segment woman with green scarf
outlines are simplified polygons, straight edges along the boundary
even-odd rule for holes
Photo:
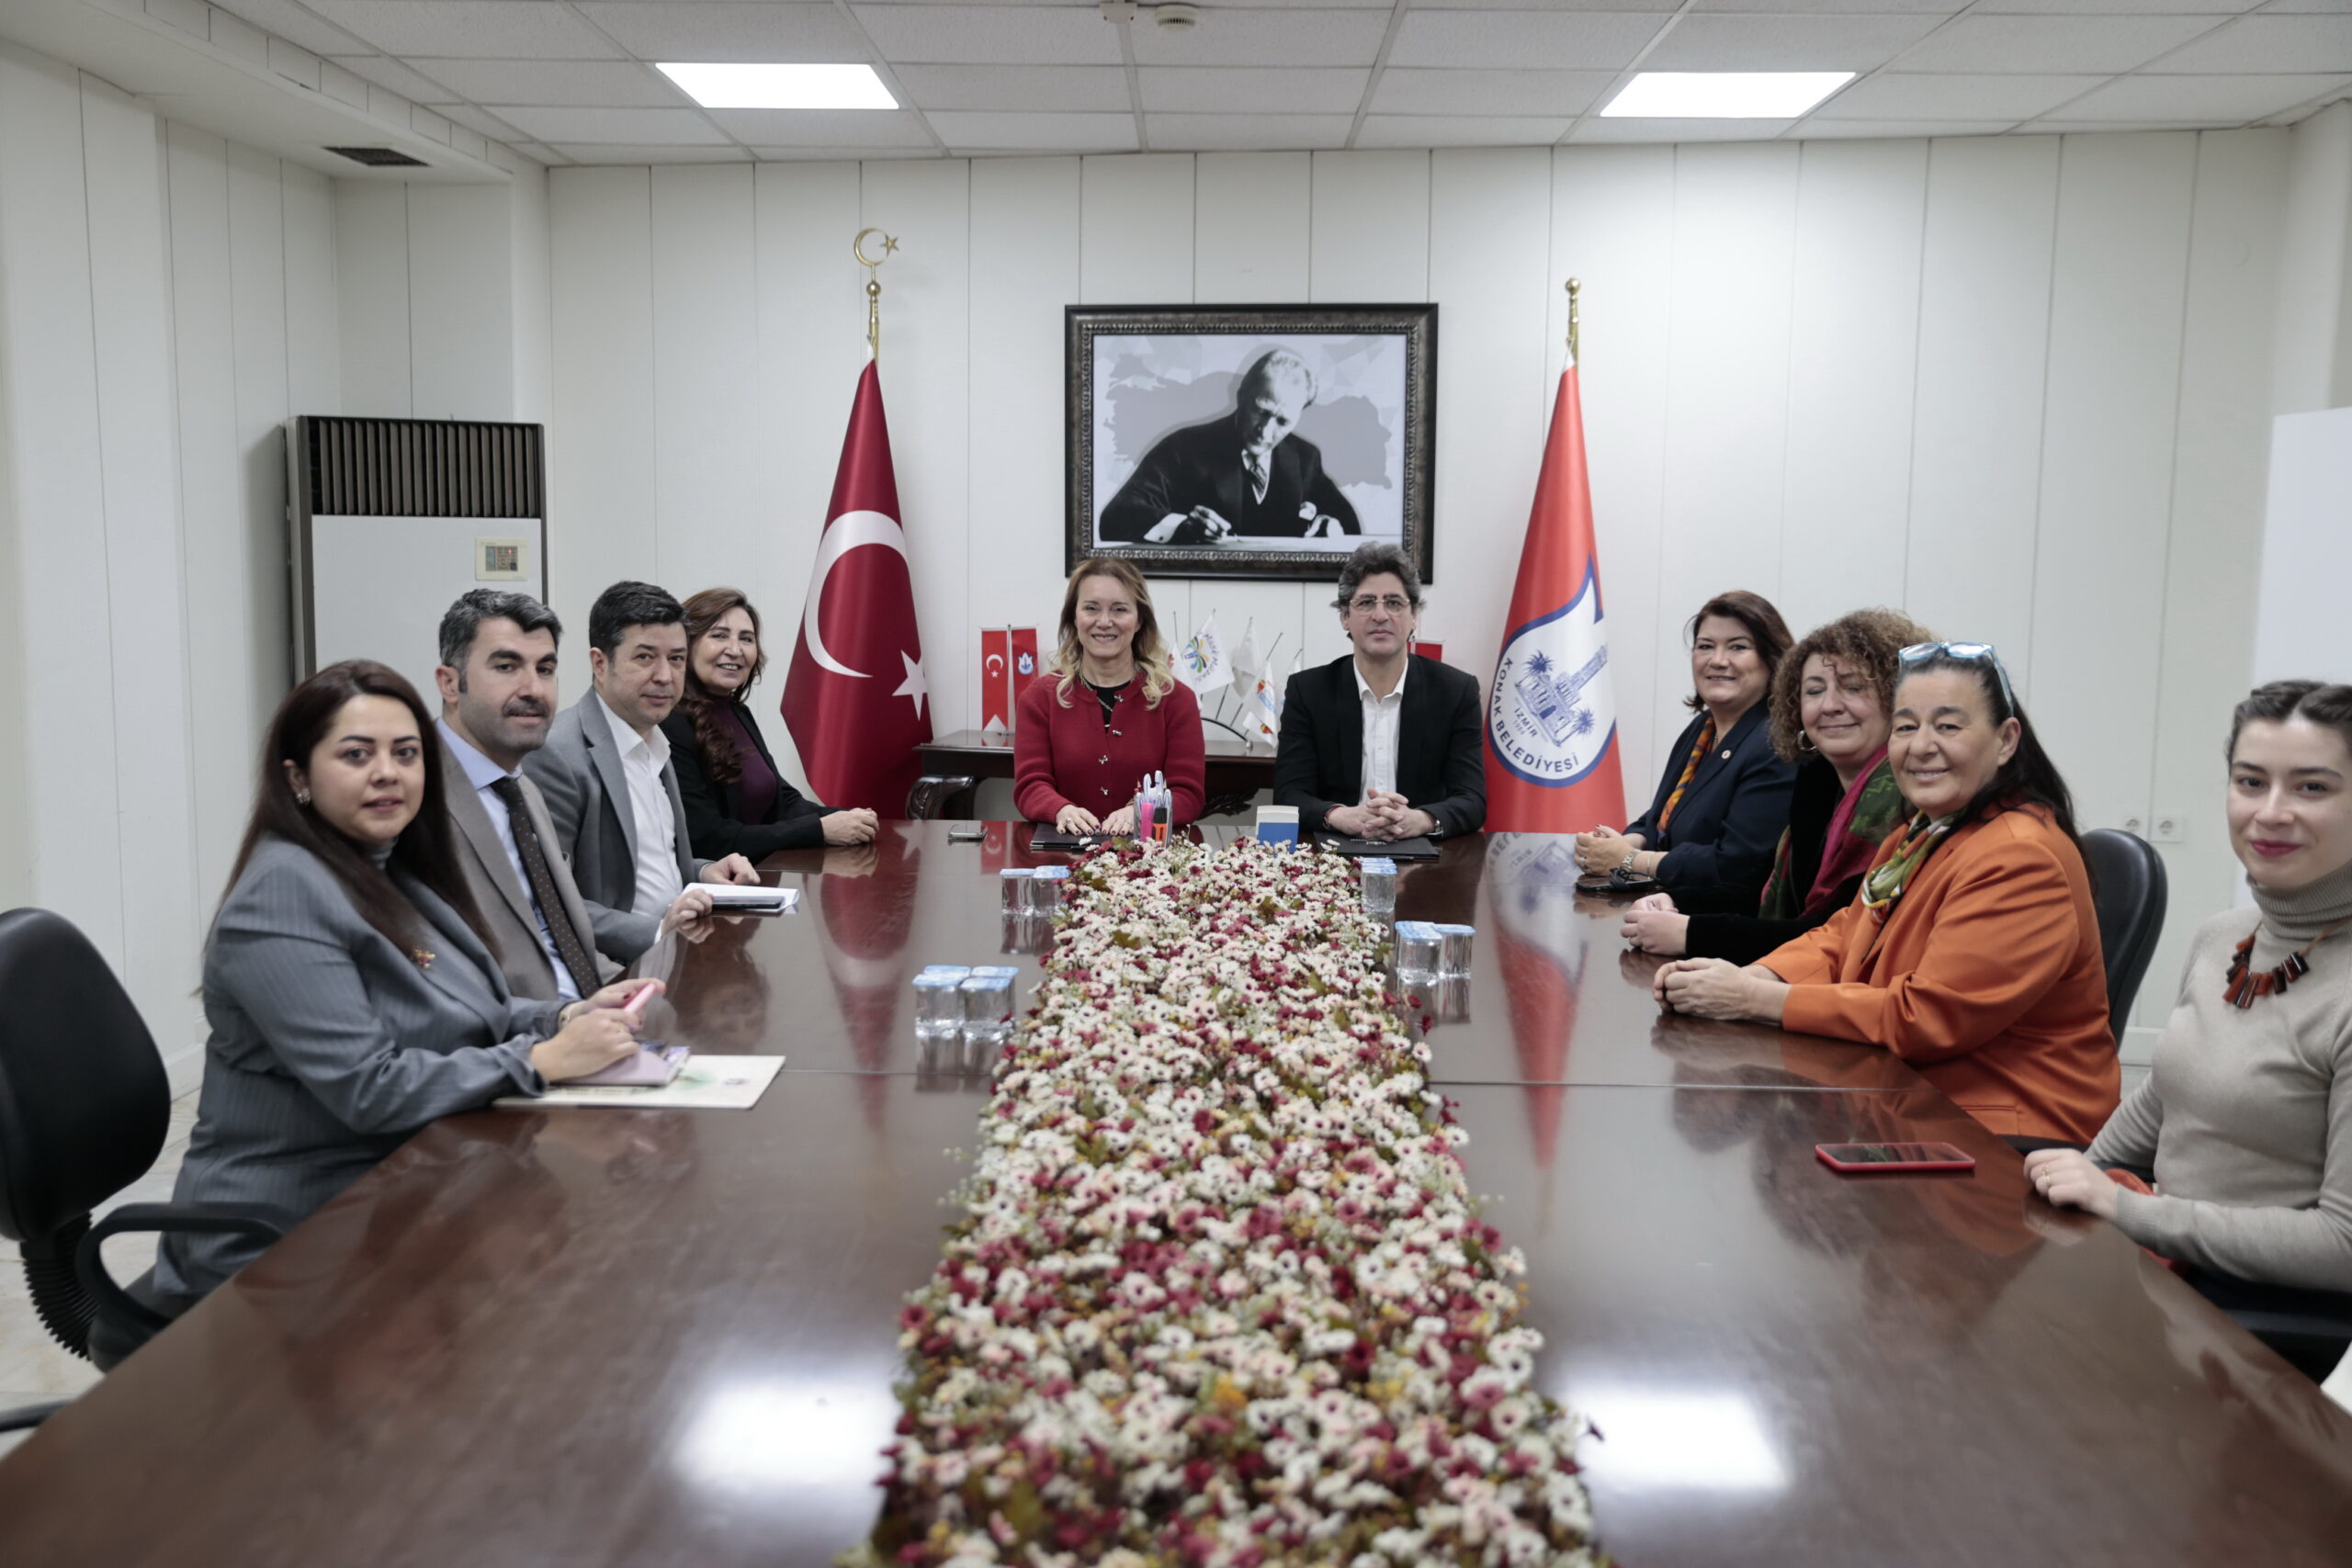
[[[1899,649],[1929,639],[1928,631],[1894,610],[1865,608],[1814,630],[1781,661],[1768,698],[1773,747],[1783,759],[1798,765],[1789,824],[1781,834],[1759,904],[1741,908],[1702,895],[1651,895],[1632,906],[1622,933],[1631,948],[1666,957],[1690,955],[1747,964],[1823,923],[1853,899],[1880,846],[1909,814],[1886,759]]]

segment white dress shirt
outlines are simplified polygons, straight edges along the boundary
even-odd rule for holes
[[[599,694],[598,699],[620,754],[630,798],[635,840],[633,913],[660,918],[683,890],[677,851],[678,826],[662,774],[669,762],[670,743],[658,725],[644,738],[612,710]]]
[[[1362,784],[1366,798],[1374,790],[1395,793],[1403,692],[1411,660],[1406,659],[1394,689],[1385,697],[1375,696],[1355,660],[1350,660],[1363,709]]]
[[[580,999],[579,990],[557,949],[544,910],[540,908],[514,836],[510,811],[493,789],[499,780],[522,775],[501,770],[444,720],[438,720],[441,741],[458,761],[505,852],[517,881],[536,915],[538,941],[549,963],[559,999],[564,1003]],[[593,942],[593,933],[582,933],[582,942]],[[550,854],[555,852],[551,846],[545,846]]]

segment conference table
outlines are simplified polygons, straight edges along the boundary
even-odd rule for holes
[[[783,1055],[784,1071],[752,1111],[498,1110],[444,1120],[420,1134],[0,1461],[0,1564],[45,1565],[821,1565],[871,1527],[895,1404],[899,1303],[930,1274],[988,1089],[989,1064],[914,1039],[908,980],[926,962],[1015,964],[1034,982],[1039,933],[1001,914],[997,871],[1046,862],[1017,824],[955,842],[947,822],[891,823],[874,847],[778,855],[764,869],[803,896],[793,914],[741,919],[647,955],[672,987],[654,1022],[701,1051]],[[1635,1568],[1706,1564],[2343,1563],[2352,1553],[2352,1418],[2107,1224],[2041,1205],[2010,1151],[1883,1052],[1759,1028],[1661,1016],[1617,936],[1618,904],[1577,895],[1563,841],[1501,834],[1447,842],[1439,861],[1402,867],[1396,914],[1477,926],[1472,976],[1413,1010],[1464,1128],[1470,1185],[1530,1264],[1528,1321],[1545,1336],[1539,1382],[1598,1424],[1584,1455],[1602,1546]],[[1843,1179],[1815,1160],[1819,1142],[1915,1138],[1956,1142],[1979,1162],[1964,1176]]]

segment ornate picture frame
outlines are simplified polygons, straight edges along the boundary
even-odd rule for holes
[[[1344,554],[1371,538],[1402,547],[1427,583],[1432,577],[1432,520],[1438,307],[1433,303],[1355,305],[1078,306],[1066,307],[1066,572],[1091,554],[1123,556],[1149,576],[1329,581]]]

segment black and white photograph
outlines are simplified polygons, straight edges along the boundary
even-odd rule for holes
[[[1399,545],[1430,577],[1436,305],[1329,307],[1071,307],[1068,311],[1069,486],[1068,564],[1094,554],[1126,556],[1155,575],[1313,579],[1329,575],[1332,558],[1374,540]]]

